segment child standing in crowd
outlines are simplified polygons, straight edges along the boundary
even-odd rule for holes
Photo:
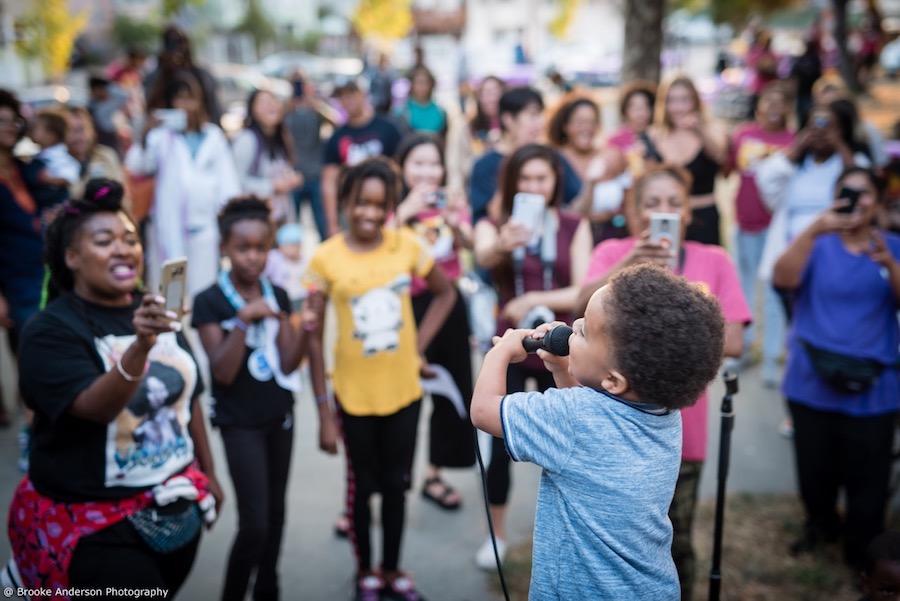
[[[223,588],[223,600],[243,600],[252,574],[256,570],[254,600],[279,599],[277,568],[285,514],[285,498],[293,439],[293,394],[300,390],[300,377],[296,369],[306,351],[310,334],[320,323],[321,298],[313,296],[301,316],[303,324],[299,333],[289,323],[290,304],[286,292],[262,276],[272,239],[270,213],[266,203],[252,196],[233,199],[223,209],[219,216],[221,251],[231,261],[231,270],[219,272],[217,283],[200,293],[195,300],[193,321],[209,359],[213,392],[212,423],[221,430],[230,472],[238,503],[238,531],[230,553]],[[336,449],[333,433],[327,451],[334,453]]]
[[[543,468],[535,522],[533,568],[529,595],[531,599],[679,599],[679,581],[671,554],[672,526],[666,515],[678,475],[681,440],[681,408],[693,405],[719,370],[724,339],[724,318],[717,302],[684,278],[671,275],[659,266],[642,265],[624,269],[592,296],[584,317],[575,321],[569,341],[570,357],[556,357],[542,350],[537,352],[553,376],[556,387],[543,392],[508,392],[506,370],[529,357],[522,345],[526,336],[542,337],[560,322],[529,329],[507,330],[487,355],[475,388],[472,407],[473,424],[494,436],[503,438],[512,459],[534,462]]]
[[[64,113],[54,109],[46,109],[39,112],[34,119],[31,135],[33,141],[40,146],[41,150],[35,157],[45,164],[45,169],[38,178],[41,183],[55,189],[60,201],[68,197],[68,187],[78,182],[81,174],[81,165],[68,151],[65,142],[68,126],[68,122]]]
[[[400,177],[390,161],[374,157],[344,171],[337,189],[340,208],[345,211],[347,230],[323,243],[312,257],[305,281],[335,302],[338,328],[333,375],[335,405],[342,427],[347,460],[348,490],[347,507],[352,527],[349,533],[356,557],[356,598],[360,601],[386,599],[421,600],[410,577],[399,570],[400,548],[405,519],[405,496],[409,486],[422,392],[419,377],[431,373],[423,355],[454,306],[456,293],[425,248],[410,230],[384,227],[387,215],[395,210],[400,196]],[[330,419],[325,382],[321,328],[309,351],[314,389],[323,419]],[[381,495],[382,553],[381,571],[376,571],[371,555],[369,498],[377,490]],[[413,275],[423,279],[434,298],[419,323],[418,336],[409,292]]]
[[[277,247],[269,251],[264,275],[275,285],[285,289],[291,304],[292,311],[299,311],[303,301],[307,295],[307,290],[302,284],[302,278],[306,268],[306,263],[303,259],[302,248],[302,226],[296,223],[289,223],[283,225],[277,230],[275,240]]]

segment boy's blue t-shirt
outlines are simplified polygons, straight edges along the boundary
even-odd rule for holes
[[[543,468],[535,518],[533,565],[529,598],[542,600],[605,599],[680,600],[679,581],[671,553],[672,529],[668,514],[679,470],[681,455],[681,412],[654,411],[658,406],[628,403],[616,397],[584,387],[507,395],[501,403],[501,418],[507,450],[514,460],[532,462]]]

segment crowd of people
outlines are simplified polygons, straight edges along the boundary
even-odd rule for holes
[[[345,118],[326,110],[313,82],[297,74],[290,100],[259,89],[248,98],[245,126],[229,139],[218,124],[221,111],[210,75],[193,61],[185,32],[167,29],[157,70],[145,78],[145,106],[130,144],[112,148],[99,142],[108,114],[79,107],[46,108],[27,120],[14,93],[0,89],[0,318],[17,362],[23,417],[21,469],[26,473],[13,498],[9,528],[15,575],[23,585],[162,587],[176,593],[190,571],[204,524],[211,525],[224,498],[208,442],[205,411],[222,438],[239,519],[223,577],[223,599],[276,599],[294,430],[294,403],[307,371],[317,411],[320,450],[346,456],[346,502],[333,529],[352,546],[357,600],[422,599],[400,562],[408,491],[450,512],[467,501],[452,486],[445,471],[475,465],[475,425],[489,434],[485,490],[496,537],[473,552],[477,566],[492,570],[508,551],[504,517],[512,489],[510,459],[543,466],[532,587],[541,597],[590,590],[603,595],[691,599],[696,572],[691,532],[707,445],[707,386],[725,356],[737,370],[759,360],[764,384],[781,388],[789,410],[806,528],[789,552],[801,554],[842,535],[847,565],[868,567],[865,549],[883,530],[895,423],[900,401],[898,308],[900,304],[900,223],[881,182],[887,153],[843,87],[830,78],[812,84],[809,108],[799,122],[790,114],[796,88],[777,78],[758,82],[753,119],[734,125],[713,119],[688,76],[622,86],[619,129],[604,136],[599,105],[589,92],[568,93],[549,111],[540,91],[487,76],[473,92],[463,118],[455,119],[434,100],[435,77],[422,61],[409,72],[410,97],[392,107],[362,76],[336,81],[332,94]],[[471,315],[458,283],[473,277],[497,291],[495,346],[474,382]],[[453,386],[431,396],[427,466],[420,486],[412,470],[424,386],[440,370]],[[523,352],[522,339],[574,321],[571,360]],[[163,264],[186,256],[185,320],[158,295]],[[722,176],[738,173],[733,233],[720,217]],[[308,201],[320,241],[305,257],[301,205]],[[325,347],[325,306],[331,304],[337,319],[334,347]],[[13,152],[26,133],[42,150],[27,160]],[[598,484],[590,451],[603,457],[612,480]],[[0,399],[0,426],[11,426],[14,399]],[[563,566],[592,566],[601,556],[603,567],[560,578]],[[371,525],[381,525],[381,554],[373,554]],[[615,445],[595,440],[600,429],[617,431]],[[655,225],[661,216],[674,227],[660,239]],[[843,519],[836,510],[839,489],[847,493]],[[380,494],[380,519],[373,519],[370,498]],[[561,554],[546,545],[572,540]],[[598,513],[596,487],[606,491]]]

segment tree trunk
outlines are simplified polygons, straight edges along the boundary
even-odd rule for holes
[[[847,18],[847,10],[848,0],[832,0],[835,15],[834,30],[833,34],[838,48],[838,65],[839,71],[847,86],[853,93],[858,93],[862,92],[862,86],[858,77],[853,58],[850,54],[847,45],[848,41]]]
[[[623,65],[621,77],[623,82],[641,79],[659,83],[661,69],[661,56],[663,36],[662,24],[665,7],[665,0],[630,0],[625,3],[625,32],[623,56]]]

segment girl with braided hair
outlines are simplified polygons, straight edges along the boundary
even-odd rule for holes
[[[115,180],[89,180],[83,199],[65,201],[46,232],[45,261],[49,270],[48,307],[27,323],[20,348],[19,379],[24,402],[35,412],[29,472],[16,491],[10,512],[9,533],[13,555],[10,570],[25,588],[165,588],[173,595],[186,580],[198,547],[202,522],[210,526],[223,499],[216,477],[198,396],[203,389],[198,369],[175,313],[165,311],[163,298],[137,290],[143,268],[143,251],[134,221],[121,208],[123,189]],[[148,429],[161,409],[174,420],[169,435],[150,444],[141,433]]]

